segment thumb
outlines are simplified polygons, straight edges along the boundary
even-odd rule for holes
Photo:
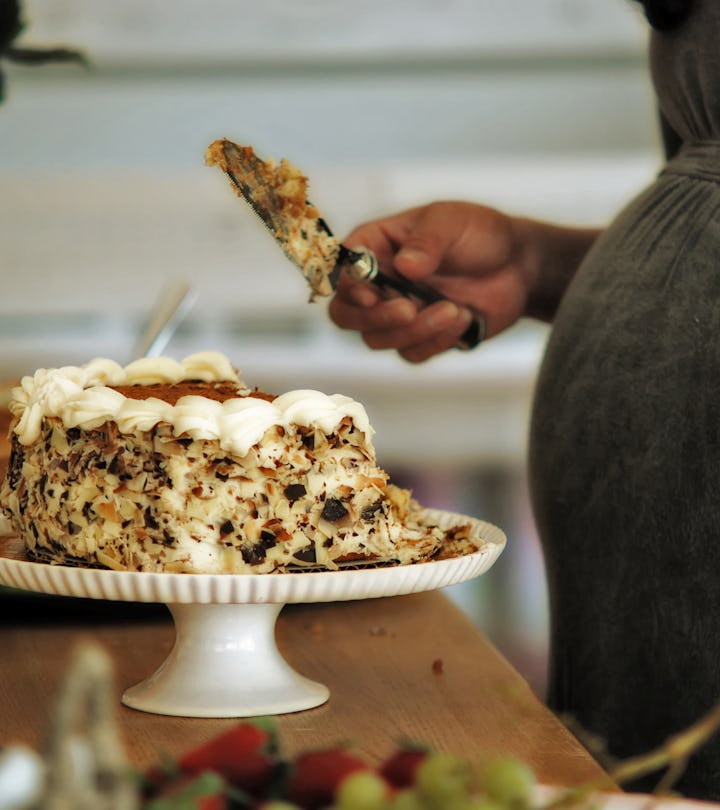
[[[400,274],[409,278],[422,278],[432,274],[438,269],[442,254],[435,245],[420,239],[407,242],[396,253],[394,261],[394,267]]]
[[[434,203],[421,209],[412,225],[407,231],[404,239],[394,258],[394,267],[400,274],[413,279],[420,279],[435,273],[439,268],[456,237],[456,228],[457,220],[453,217],[450,204]]]

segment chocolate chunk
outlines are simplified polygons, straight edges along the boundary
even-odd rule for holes
[[[295,552],[294,557],[297,560],[301,562],[314,563],[317,561],[316,554],[316,550],[314,544],[311,544]]]
[[[67,524],[67,528],[68,532],[71,536],[76,534],[81,531],[81,527],[77,524],[70,520],[69,520]]]
[[[266,558],[266,550],[261,543],[254,545],[243,545],[240,550],[244,561],[249,565],[261,563]]]
[[[152,513],[150,506],[148,506],[144,511],[144,520],[145,526],[151,529],[158,529],[159,525],[155,517]]]
[[[277,539],[275,535],[271,532],[267,530],[261,530],[261,539],[260,544],[266,549],[274,547],[277,543]]]
[[[235,463],[233,459],[229,457],[225,457],[221,459],[220,459],[218,463],[222,463],[227,465],[230,466],[234,465]]]
[[[364,508],[361,513],[361,518],[368,521],[373,519],[378,511],[382,508],[382,502],[379,500],[374,503]]]
[[[81,430],[77,427],[72,427],[67,429],[66,434],[67,432],[67,438],[71,441],[75,441],[79,439],[81,435]]]
[[[25,453],[16,436],[13,436],[12,449],[7,475],[8,477],[8,482],[11,488],[15,489],[22,477],[22,468],[24,463]]]
[[[291,484],[285,488],[284,492],[285,496],[291,503],[306,495],[306,487],[302,484]]]
[[[322,513],[323,518],[331,522],[339,520],[349,513],[348,511],[340,500],[333,498],[328,498],[325,503]]]
[[[223,537],[233,533],[234,531],[234,525],[230,519],[224,521],[219,530],[221,536]]]

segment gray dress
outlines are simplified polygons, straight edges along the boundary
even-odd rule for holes
[[[594,246],[561,302],[537,384],[530,437],[530,483],[538,528],[545,551],[551,610],[550,705],[580,728],[601,739],[615,758],[646,752],[704,715],[720,698],[720,0],[697,0],[693,14],[677,31],[652,35],[651,62],[660,110],[676,150],[654,183],[624,209]],[[686,795],[720,800],[720,733],[693,758],[677,788]],[[632,787],[647,790],[648,781]]]

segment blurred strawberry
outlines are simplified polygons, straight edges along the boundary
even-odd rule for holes
[[[160,792],[147,800],[142,806],[146,810],[178,810],[184,808],[195,810],[228,810],[229,804],[226,795],[226,788],[222,778],[214,773],[207,772],[197,777],[182,776],[170,783],[166,784]]]
[[[417,770],[427,756],[427,750],[416,748],[401,748],[390,756],[379,768],[380,773],[393,787],[398,788],[410,787],[414,785]]]
[[[361,760],[340,748],[306,752],[297,756],[292,765],[289,777],[287,794],[288,800],[307,810],[317,810],[332,804],[336,790],[345,777],[352,773],[362,770],[368,770],[369,766]]]
[[[208,797],[200,799],[197,805],[197,810],[227,810],[228,806],[227,801],[224,796],[216,796],[214,797]]]
[[[227,783],[253,796],[259,796],[263,794],[271,781],[276,769],[276,759],[274,755],[274,739],[272,734],[257,724],[243,723],[215,737],[203,744],[179,757],[178,764],[180,771],[187,775],[195,775],[210,771],[223,777]]]

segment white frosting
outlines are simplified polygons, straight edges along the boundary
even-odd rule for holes
[[[14,430],[21,444],[28,445],[39,438],[43,417],[59,417],[67,427],[95,428],[107,421],[115,421],[123,434],[149,430],[160,422],[171,424],[175,435],[187,435],[195,439],[218,440],[224,448],[243,456],[275,425],[289,430],[293,424],[305,427],[316,427],[331,434],[345,417],[351,418],[355,426],[370,438],[374,433],[365,410],[360,403],[340,394],[329,395],[313,390],[290,391],[270,402],[254,397],[239,397],[220,402],[200,396],[183,396],[174,406],[155,397],[142,400],[129,399],[109,386],[178,382],[198,379],[207,382],[231,381],[245,386],[228,359],[220,353],[206,352],[191,355],[180,362],[167,357],[143,358],[123,368],[111,360],[97,358],[80,367],[69,366],[57,369],[39,369],[34,375],[23,377],[20,386],[14,389],[11,410],[20,419]]]
[[[98,427],[108,420],[113,420],[122,407],[126,398],[120,393],[105,386],[98,386],[92,388],[84,389],[56,409],[55,415],[59,416],[67,427],[81,427],[90,429]]]
[[[275,404],[253,397],[229,400],[223,404],[222,412],[219,422],[219,430],[225,438],[228,449],[239,455],[244,455],[248,448],[260,442],[262,438],[269,429],[279,424],[285,427],[286,421]]]
[[[160,421],[170,421],[173,406],[157,398],[151,398],[142,400],[125,399],[114,418],[121,432],[126,433],[149,430]]]
[[[350,416],[357,427],[367,433],[369,428],[368,418],[364,408],[361,404],[344,395],[336,394],[329,396],[314,390],[294,390],[286,393],[276,398],[273,404],[284,413],[289,422],[307,427],[315,424],[327,433],[333,432],[339,421],[338,414]]]
[[[223,438],[219,425],[220,417],[222,410],[222,403],[199,396],[186,396],[179,399],[170,413],[170,418],[174,427],[174,432],[179,435],[186,434],[196,439],[210,439]]]

